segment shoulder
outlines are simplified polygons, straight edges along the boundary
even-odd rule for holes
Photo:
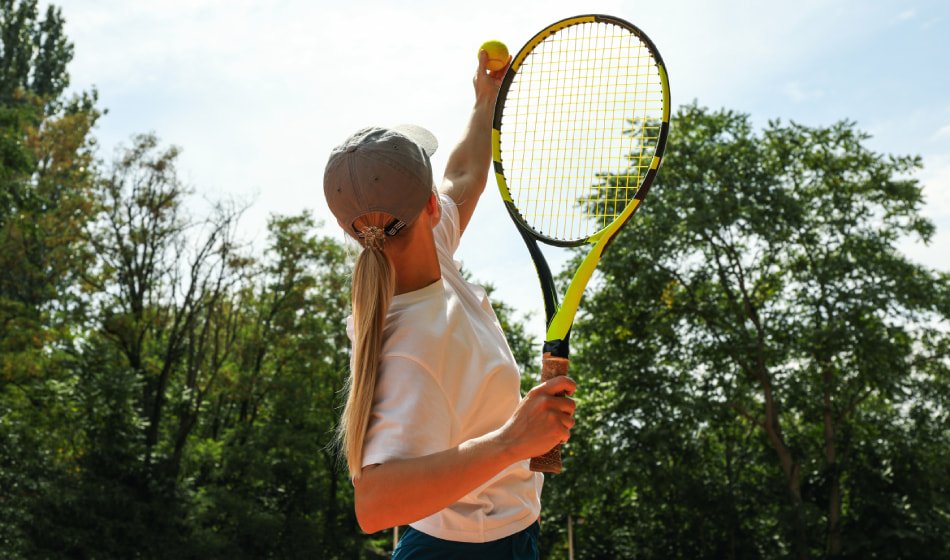
[[[441,211],[441,217],[438,225],[434,228],[433,233],[437,247],[445,251],[450,255],[454,254],[459,245],[461,235],[461,231],[457,203],[449,196],[441,192],[439,196]]]

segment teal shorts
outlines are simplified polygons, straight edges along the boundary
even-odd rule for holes
[[[510,560],[538,560],[539,556],[538,541],[540,525],[536,522],[527,528],[508,537],[484,543],[472,543],[443,540],[426,534],[409,526],[402,535],[392,556],[392,560],[427,560],[431,559],[448,560],[482,560],[487,559]]]

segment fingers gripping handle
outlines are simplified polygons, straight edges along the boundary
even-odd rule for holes
[[[559,444],[543,455],[530,459],[530,469],[535,472],[555,473],[560,473],[562,469],[561,454],[561,444]],[[566,358],[550,356],[547,352],[543,357],[542,361],[541,380],[543,382],[558,376],[565,376],[568,372],[569,360]]]

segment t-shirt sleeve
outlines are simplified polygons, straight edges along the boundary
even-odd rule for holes
[[[423,366],[411,358],[395,356],[387,356],[381,365],[370,419],[364,443],[362,466],[384,463],[393,459],[419,457],[447,449],[451,446],[454,415],[440,385]]]
[[[459,217],[457,205],[449,196],[440,193],[441,209],[441,219],[433,231],[434,238],[437,246],[440,250],[445,251],[448,257],[452,257],[459,247],[461,232],[459,224]]]

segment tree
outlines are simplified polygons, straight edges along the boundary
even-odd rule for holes
[[[0,362],[8,380],[25,374],[24,364],[43,361],[43,352],[34,352],[57,334],[53,331],[73,319],[78,306],[77,289],[89,256],[83,233],[94,214],[94,190],[92,169],[94,142],[90,133],[98,118],[95,92],[64,98],[62,93],[68,82],[66,67],[72,56],[72,47],[62,33],[63,20],[58,9],[49,6],[44,20],[37,20],[36,1],[0,2],[0,34],[3,42],[0,54],[0,347],[5,351]]]
[[[934,388],[946,386],[950,278],[909,261],[895,246],[906,235],[928,241],[934,226],[921,216],[922,190],[912,175],[920,166],[919,158],[877,154],[864,147],[868,137],[847,121],[821,128],[773,121],[758,135],[746,115],[689,105],[674,116],[669,150],[653,194],[601,263],[604,281],[588,298],[576,327],[578,378],[592,379],[589,399],[579,407],[582,442],[574,444],[592,453],[614,452],[610,508],[654,518],[666,511],[662,524],[652,524],[652,542],[640,541],[651,556],[695,546],[696,556],[858,556],[857,540],[873,536],[875,549],[899,558],[902,546],[885,546],[883,535],[857,527],[873,518],[932,555],[944,553],[950,530],[945,516],[929,514],[947,501],[929,492],[891,486],[889,499],[915,512],[910,517],[891,506],[870,517],[855,508],[865,490],[858,481],[883,468],[873,461],[893,462],[899,450],[930,466],[949,444],[947,430],[930,430],[922,449],[897,444],[920,422],[946,426],[946,399]],[[743,553],[741,549],[772,529],[784,537],[777,543],[764,540]],[[636,544],[643,517],[623,523]],[[593,498],[588,495],[572,506],[584,508]],[[597,465],[576,468],[581,477]],[[924,481],[939,477],[936,471],[926,471]],[[666,496],[666,503],[640,503]]]
[[[68,80],[66,69],[73,51],[63,32],[63,20],[59,10],[51,5],[40,20],[36,1],[0,1],[0,223],[0,548],[15,558],[28,540],[26,530],[36,520],[32,506],[49,494],[80,445],[74,428],[77,412],[71,400],[73,387],[69,363],[84,317],[82,274],[91,257],[83,232],[95,213],[92,129],[99,116],[95,92],[64,96]]]
[[[281,557],[363,557],[366,538],[360,535],[353,515],[351,485],[332,444],[350,355],[345,325],[349,296],[349,268],[343,248],[334,240],[314,234],[317,224],[306,213],[294,216],[274,216],[269,223],[270,243],[256,272],[241,287],[235,309],[239,309],[237,351],[199,426],[188,471],[200,500],[192,514],[200,542],[216,543],[210,555],[254,558],[270,555]]]
[[[207,216],[191,215],[190,190],[178,177],[178,148],[162,146],[155,134],[136,135],[108,166],[97,161],[91,132],[99,115],[95,92],[65,96],[73,48],[64,35],[61,11],[51,6],[41,19],[35,0],[0,0],[0,435],[0,549],[4,558],[92,557],[308,557],[371,558],[385,556],[389,537],[361,535],[355,519],[351,483],[332,443],[348,370],[349,346],[345,331],[350,269],[345,249],[335,240],[314,233],[319,227],[308,214],[273,217],[269,225],[270,245],[255,255],[234,238],[241,209],[232,204],[216,203]],[[534,361],[522,327],[503,304],[497,308],[521,363]]]
[[[188,191],[176,176],[177,148],[162,149],[154,135],[140,135],[114,162],[110,172],[99,180],[99,218],[89,229],[89,242],[95,248],[96,262],[84,275],[92,293],[86,302],[91,314],[74,362],[75,401],[88,412],[76,426],[85,444],[67,468],[68,475],[59,496],[40,503],[46,521],[62,529],[54,532],[46,523],[35,524],[35,542],[42,554],[61,553],[123,557],[142,550],[188,551],[180,537],[188,504],[178,482],[184,451],[205,397],[214,384],[233,346],[228,330],[230,295],[244,265],[232,236],[240,211],[220,204],[206,220],[191,220],[182,206]],[[45,531],[61,538],[41,537]]]
[[[37,0],[0,0],[0,24],[2,43],[0,54],[0,102],[5,105],[17,102],[23,91],[28,91],[53,105],[57,104],[69,83],[67,67],[73,56],[73,47],[63,32],[64,21],[60,9],[52,5],[48,6],[43,20],[38,19]]]

